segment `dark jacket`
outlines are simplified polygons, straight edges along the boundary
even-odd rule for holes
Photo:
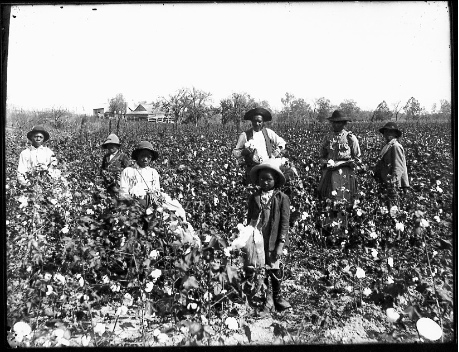
[[[271,226],[269,240],[269,251],[275,250],[276,246],[281,240],[285,240],[285,246],[289,246],[289,238],[288,233],[289,229],[290,205],[289,197],[281,191],[275,191],[272,197],[270,212],[270,222]],[[257,220],[261,210],[261,189],[249,197],[248,206],[248,215],[247,213],[248,224],[252,220]]]
[[[403,148],[401,144],[396,141],[387,151],[382,157],[376,164],[374,168],[374,175],[376,179],[384,184],[388,183],[393,179],[395,179],[395,186],[400,188],[401,187],[409,187],[409,183],[406,162],[405,153]]]
[[[109,153],[105,154],[102,161],[101,170],[101,175],[103,170],[110,171],[120,172],[125,168],[131,165],[130,160],[127,155],[119,151],[118,152],[110,161],[109,159],[110,155]]]
[[[119,180],[121,172],[127,167],[131,164],[129,157],[125,154],[119,151],[111,160],[109,160],[110,154],[108,153],[103,157],[102,164],[100,170],[100,175],[102,176],[104,184],[107,189],[113,189],[113,187],[119,187]]]

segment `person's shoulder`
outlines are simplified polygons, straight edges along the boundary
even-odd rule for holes
[[[289,196],[282,191],[280,189],[277,194],[280,198],[289,198]]]

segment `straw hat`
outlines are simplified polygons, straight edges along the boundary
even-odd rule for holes
[[[277,174],[278,178],[278,184],[275,185],[279,187],[280,187],[284,185],[286,181],[286,179],[283,173],[280,169],[277,162],[271,159],[269,159],[269,160],[261,164],[255,166],[251,169],[250,174],[250,178],[253,184],[257,184],[258,182],[259,173],[261,170],[268,169],[273,171]]]
[[[384,134],[385,131],[393,131],[396,133],[396,137],[399,138],[402,134],[402,133],[397,127],[396,123],[392,122],[388,122],[381,128],[379,130],[380,133]]]
[[[269,111],[265,109],[260,107],[261,108],[255,108],[248,111],[244,116],[244,120],[252,120],[253,117],[259,115],[261,115],[263,119],[263,122],[271,121],[272,120],[272,116],[270,112]]]
[[[44,136],[44,142],[46,142],[49,138],[49,134],[44,128],[42,125],[37,125],[32,128],[32,130],[27,133],[27,137],[30,141],[31,140],[33,135],[38,132],[42,133]]]
[[[112,133],[112,134],[109,135],[104,143],[103,143],[99,146],[105,149],[107,144],[115,144],[119,146],[121,145],[119,139],[116,135]]]
[[[153,146],[150,142],[146,141],[141,141],[136,147],[133,151],[131,157],[132,155],[132,159],[137,160],[137,157],[140,151],[143,150],[147,150],[151,151],[153,158],[152,156],[152,160],[156,160],[158,158],[159,154],[158,152],[154,150]]]
[[[350,121],[352,120],[345,116],[345,114],[338,110],[335,110],[332,115],[332,116],[327,119],[331,122],[341,122]]]

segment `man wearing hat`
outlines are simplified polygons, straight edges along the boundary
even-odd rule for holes
[[[252,128],[240,134],[237,144],[233,152],[233,156],[239,159],[240,164],[246,166],[245,179],[245,184],[250,184],[250,171],[252,167],[269,159],[279,157],[286,144],[285,140],[280,137],[272,130],[264,127],[264,122],[271,121],[272,117],[271,113],[265,109],[260,107],[249,110],[244,116],[244,120],[250,120],[252,124]]]
[[[357,182],[354,170],[360,162],[361,153],[359,143],[357,138],[352,132],[348,131],[344,128],[348,121],[352,121],[339,110],[335,110],[329,120],[331,124],[333,132],[327,135],[322,144],[320,154],[320,162],[322,166],[322,177],[320,181],[318,189],[320,198],[324,199],[336,197],[338,199],[345,199],[349,202],[352,202],[353,198],[357,191]]]
[[[30,181],[27,177],[27,173],[35,171],[51,171],[58,163],[53,151],[49,148],[42,145],[49,139],[49,134],[42,125],[34,126],[32,130],[27,133],[27,138],[30,140],[32,145],[28,147],[20,153],[17,172],[17,178],[19,183],[24,186],[30,186]]]
[[[403,147],[397,139],[401,137],[402,133],[394,122],[388,122],[378,131],[382,133],[386,144],[382,149],[380,153],[375,166],[373,170],[374,176],[381,186],[381,194],[387,196],[387,205],[389,209],[398,200],[398,189],[402,188],[405,190],[409,187],[409,183],[406,162],[405,152]]]
[[[118,137],[114,134],[110,134],[107,138],[105,142],[101,144],[101,148],[105,149],[107,152],[104,156],[102,160],[102,164],[100,170],[100,175],[103,177],[104,185],[109,193],[113,195],[117,194],[119,190],[119,184],[120,174],[122,170],[130,165],[130,160],[127,155],[119,151],[120,145],[121,145]]]

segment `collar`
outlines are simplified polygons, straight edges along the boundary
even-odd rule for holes
[[[116,150],[115,153],[109,154],[110,156],[114,157],[119,151],[120,150]]]
[[[40,147],[35,147],[32,145],[30,145],[29,148],[31,150],[36,150],[44,148],[44,146],[42,145],[38,146]]]
[[[382,149],[381,151],[378,159],[381,159],[386,153],[397,141],[397,140],[398,139],[394,138],[386,144]]]

